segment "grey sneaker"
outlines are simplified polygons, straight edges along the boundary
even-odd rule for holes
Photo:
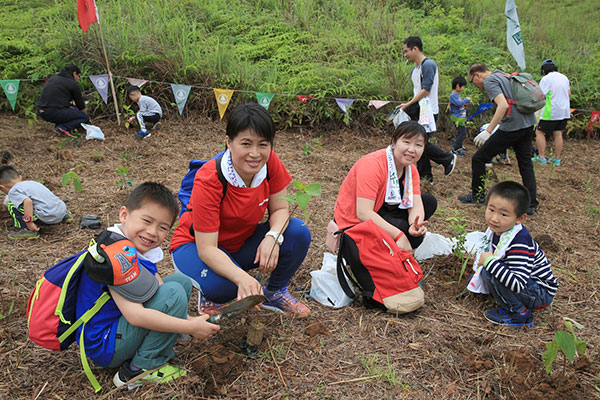
[[[157,122],[156,122],[153,126],[151,130],[153,131],[157,131],[159,130],[161,126],[161,122],[159,121]]]
[[[10,239],[19,240],[37,239],[40,237],[40,233],[37,231],[32,231],[28,229],[21,229],[21,230],[14,232],[9,233],[8,236]]]

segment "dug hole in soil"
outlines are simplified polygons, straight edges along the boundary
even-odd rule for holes
[[[499,327],[486,322],[482,311],[495,306],[491,300],[472,294],[460,295],[468,275],[459,283],[460,261],[454,256],[439,256],[420,263],[424,273],[425,306],[412,314],[398,316],[365,309],[359,303],[336,311],[320,305],[306,296],[310,288],[310,271],[321,268],[327,222],[331,219],[337,191],[348,170],[361,156],[386,146],[390,138],[373,128],[351,128],[332,131],[306,131],[299,128],[277,133],[275,150],[296,181],[322,184],[322,196],[312,199],[308,207],[308,225],[314,237],[306,259],[290,285],[294,295],[312,308],[307,319],[295,319],[264,311],[251,310],[241,318],[224,322],[220,333],[208,341],[193,340],[175,345],[176,362],[188,369],[188,376],[163,385],[146,385],[133,391],[113,391],[112,378],[116,370],[91,367],[103,388],[97,397],[112,399],[167,398],[195,399],[214,398],[243,399],[501,399],[591,399],[599,397],[598,355],[599,297],[600,147],[598,141],[566,140],[562,167],[536,166],[540,211],[524,223],[546,253],[561,284],[551,309],[536,313],[533,328]],[[57,138],[47,123],[28,125],[26,120],[10,115],[0,116],[0,148],[13,154],[12,164],[26,179],[40,181],[65,201],[76,222],[45,227],[39,240],[12,241],[6,235],[14,229],[6,207],[0,208],[0,399],[55,399],[95,397],[80,365],[78,346],[74,345],[61,354],[38,347],[28,339],[25,313],[29,295],[41,273],[59,260],[84,248],[96,231],[78,227],[81,215],[99,215],[105,228],[118,221],[118,210],[132,187],[147,180],[161,182],[177,193],[190,159],[208,159],[224,148],[224,123],[207,119],[168,119],[148,140],[135,140],[135,133],[108,121],[94,121],[105,131],[105,142]],[[452,226],[445,218],[462,215],[466,231],[485,231],[484,207],[462,204],[455,198],[470,189],[472,141],[467,139],[467,157],[459,157],[456,171],[446,178],[441,167],[434,164],[434,184],[422,183],[422,190],[436,195],[439,209],[427,227],[432,232],[452,237]],[[541,355],[557,330],[565,330],[561,317],[569,317],[586,326],[575,333],[588,344],[587,355],[567,364],[564,376],[560,354],[550,376],[545,372]],[[247,359],[239,346],[250,322],[256,318],[267,327],[257,357]],[[493,181],[509,179],[521,181],[515,159],[512,166],[494,166]],[[73,169],[82,185],[82,191],[61,184],[63,174]],[[174,272],[169,253],[158,267],[162,276]],[[449,150],[449,133],[439,133],[438,145]],[[188,311],[197,316],[195,292]],[[125,176],[115,174],[120,167],[128,168]]]

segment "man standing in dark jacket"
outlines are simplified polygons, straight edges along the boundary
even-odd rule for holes
[[[73,64],[69,64],[58,74],[49,79],[43,87],[40,99],[36,106],[38,116],[47,121],[55,124],[54,131],[60,136],[71,136],[70,131],[79,127],[81,123],[89,123],[90,119],[85,109],[85,103],[83,99],[80,86],[77,82],[80,78],[81,72],[79,68]],[[76,108],[71,106],[71,100],[75,103]]]

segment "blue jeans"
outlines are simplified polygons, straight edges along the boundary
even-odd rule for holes
[[[225,303],[236,298],[238,288],[236,284],[215,272],[200,259],[195,242],[190,242],[180,246],[171,253],[176,269],[191,278],[193,286],[199,289],[205,298],[216,303]],[[268,291],[275,291],[285,287],[302,263],[307,253],[311,238],[310,232],[305,224],[300,219],[292,218],[284,234],[284,241],[279,251],[279,257],[277,265],[271,274],[267,287]],[[246,271],[259,267],[254,262],[257,249],[269,229],[268,221],[257,225],[256,231],[244,244],[240,250],[234,253],[230,253],[221,248],[237,266]]]
[[[499,303],[501,307],[513,313],[520,312],[525,308],[533,310],[549,305],[553,300],[553,296],[550,295],[547,290],[530,278],[519,294],[512,291],[494,277],[483,267],[481,274],[482,278],[494,299]]]
[[[77,128],[79,128],[81,123],[89,123],[90,119],[87,113],[72,107],[71,108],[59,109],[55,109],[51,108],[43,110],[38,110],[37,114],[44,120],[55,124],[55,128],[61,128],[67,131],[71,131]]]
[[[170,360],[174,355],[173,349],[178,333],[160,332],[134,326],[127,321],[124,316],[120,316],[116,335],[114,354],[109,367],[114,368],[119,366],[128,360],[139,368],[150,369],[160,366]],[[191,280],[183,274],[175,273],[163,278],[164,283],[160,285],[157,291],[151,299],[144,303],[144,307],[157,310],[172,316],[183,319],[187,319],[188,304],[192,289]]]

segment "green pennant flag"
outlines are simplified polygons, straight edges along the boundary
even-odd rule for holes
[[[14,111],[19,87],[20,80],[0,80],[0,84],[2,87],[11,105],[13,111]]]
[[[268,93],[256,92],[256,96],[259,104],[267,110],[269,109],[270,103],[274,96],[274,94],[270,93]]]

